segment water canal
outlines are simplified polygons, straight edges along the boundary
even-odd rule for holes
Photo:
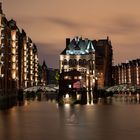
[[[140,136],[140,106],[139,102],[133,101],[127,101],[123,98],[118,97],[114,97],[105,100],[100,98],[96,104],[88,105],[81,105],[77,104],[72,106],[68,104],[63,105],[59,106],[55,100],[48,100],[44,99],[40,101],[36,100],[26,100],[22,103],[9,109],[0,111],[0,140],[139,140]]]

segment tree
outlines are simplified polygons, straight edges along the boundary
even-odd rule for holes
[[[55,78],[58,84],[59,81],[60,75],[60,74],[57,70],[56,72],[56,74]]]

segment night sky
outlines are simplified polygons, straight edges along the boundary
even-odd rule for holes
[[[18,27],[23,28],[27,34],[38,47],[40,63],[44,59],[49,67],[58,68],[59,66],[59,55],[61,51],[65,48],[65,39],[69,37],[72,38],[76,36],[82,36],[83,38],[96,39],[103,39],[109,37],[112,42],[113,49],[114,53],[114,60],[115,64],[138,58],[140,58],[139,52],[140,44],[140,0],[1,0],[3,3],[3,11],[9,20],[12,18],[17,21]]]

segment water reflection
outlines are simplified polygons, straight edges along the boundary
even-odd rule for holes
[[[140,136],[139,130],[140,114],[140,109],[139,102],[136,97],[132,96],[114,95],[113,97],[101,98],[97,98],[95,104],[94,97],[90,99],[90,95],[88,94],[86,100],[86,105],[80,105],[79,103],[73,104],[65,103],[67,104],[58,104],[57,99],[47,96],[41,96],[41,101],[37,98],[27,98],[22,102],[18,102],[16,106],[8,110],[0,111],[0,140],[26,140],[30,139],[37,140],[42,140],[46,139],[53,140],[60,140],[64,139],[69,140],[75,139],[73,140],[102,140],[100,139],[107,140],[131,140],[133,139],[138,140]],[[71,100],[85,100],[84,96],[79,96],[79,95]]]
[[[133,104],[140,103],[140,95],[138,93],[133,95],[134,94],[115,94],[111,96],[105,96],[107,97],[100,96],[96,96],[91,90],[90,92],[82,93],[78,93],[74,94],[64,95],[59,98],[58,103],[63,104],[76,104],[87,105],[102,104],[106,104],[110,105],[113,104],[118,101],[119,102],[124,103],[128,103]]]
[[[29,105],[32,101],[40,101],[38,102],[45,101],[54,103],[58,103],[59,105],[63,105],[67,104],[76,105],[78,104],[83,105],[87,105],[104,104],[108,104],[108,105],[120,103],[129,104],[139,104],[140,102],[140,97],[139,93],[135,94],[130,94],[132,93],[126,94],[127,93],[123,94],[122,93],[118,94],[114,94],[113,96],[109,96],[105,97],[101,96],[101,92],[97,97],[97,94],[95,94],[91,91],[89,92],[75,93],[63,95],[64,96],[59,97],[58,94],[54,93],[49,94],[42,92],[40,92],[36,94],[30,94],[28,93],[24,95],[24,99],[20,101],[16,101],[14,105],[21,106],[25,106]],[[4,109],[8,107],[6,106],[2,106]]]
[[[38,101],[44,101],[44,100],[48,102],[58,103],[60,105],[65,105],[67,106],[68,104],[73,105],[79,104],[82,105],[88,105],[101,104],[105,104],[110,105],[120,103],[124,103],[129,104],[127,103],[134,104],[139,104],[140,102],[140,95],[138,93],[134,95],[132,94],[114,94],[113,96],[109,96],[105,97],[101,96],[101,92],[98,96],[98,98],[96,94],[95,93],[94,95],[92,91],[88,92],[69,94],[64,95],[58,98],[58,95],[56,94],[50,94],[42,93],[38,94],[35,96],[28,98],[28,95],[23,102],[18,102],[18,105],[23,105],[28,104],[26,100],[31,101],[31,100],[33,101],[37,100]]]

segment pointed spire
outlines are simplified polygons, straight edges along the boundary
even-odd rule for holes
[[[23,36],[26,36],[26,34],[23,28],[22,31],[21,31]]]
[[[47,68],[47,66],[45,60],[43,60],[42,68],[48,69]]]
[[[45,60],[43,60],[43,66],[46,66]]]

